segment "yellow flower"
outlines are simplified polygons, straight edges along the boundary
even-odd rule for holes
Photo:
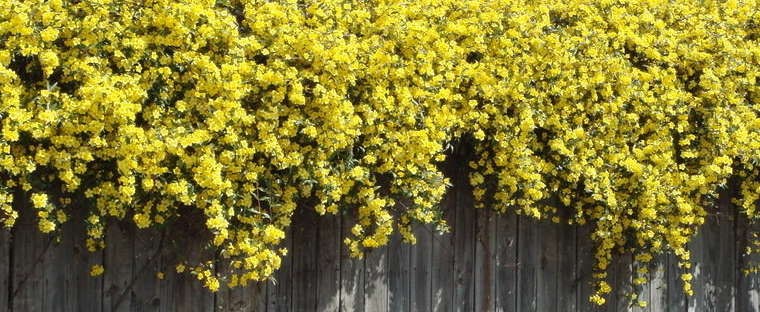
[[[104,267],[103,266],[98,264],[99,265],[92,265],[90,271],[90,275],[93,276],[93,277],[102,275],[104,271]]]
[[[42,31],[40,33],[42,40],[46,42],[51,42],[57,39],[59,33],[57,29],[51,27],[47,27]]]
[[[39,193],[34,193],[31,197],[32,203],[35,208],[41,209],[46,207],[48,203],[48,198],[47,194]]]

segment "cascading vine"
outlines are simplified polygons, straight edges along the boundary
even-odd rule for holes
[[[215,273],[216,260],[180,263],[176,269],[193,273],[211,290],[266,279],[277,269],[286,250],[279,247],[295,209],[314,209],[322,215],[352,211],[358,220],[345,243],[353,255],[385,244],[395,230],[413,243],[412,225],[429,223],[447,229],[438,205],[449,183],[437,166],[448,157],[447,148],[463,138],[472,141],[475,157],[469,164],[476,201],[499,211],[558,220],[559,209],[571,212],[567,223],[592,225],[596,251],[596,293],[590,299],[600,305],[611,288],[605,281],[608,264],[621,249],[632,251],[641,267],[634,282],[645,283],[646,266],[657,253],[672,252],[679,257],[685,292],[691,293],[687,242],[704,221],[705,211],[730,178],[740,182],[735,206],[752,222],[760,222],[760,79],[760,4],[755,1],[582,1],[466,0],[379,1],[141,0],[121,1],[9,0],[0,2],[0,222],[10,228],[19,214],[14,201],[29,201],[43,233],[56,232],[76,209],[85,209],[89,250],[102,249],[108,220],[130,219],[140,228],[163,227],[188,210],[198,211],[209,234],[209,247],[216,250],[230,270]],[[749,251],[760,252],[759,241]]]

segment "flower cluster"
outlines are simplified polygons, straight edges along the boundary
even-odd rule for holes
[[[105,248],[103,237],[109,220],[130,218],[140,228],[164,226],[188,208],[200,212],[210,236],[209,247],[218,250],[231,272],[216,275],[213,262],[190,263],[187,270],[213,290],[223,282],[233,286],[270,277],[287,251],[278,247],[296,209],[314,209],[322,215],[354,211],[357,221],[345,243],[354,255],[386,243],[395,230],[413,243],[412,225],[424,223],[447,229],[438,205],[449,183],[438,167],[455,141],[471,140],[476,157],[469,165],[477,204],[542,219],[568,215],[570,224],[592,223],[596,252],[597,304],[610,291],[605,272],[614,254],[627,248],[641,265],[639,283],[655,253],[674,252],[685,270],[690,266],[687,242],[704,220],[705,211],[731,176],[742,182],[736,205],[753,223],[760,219],[760,79],[760,4],[753,0],[704,1],[622,0],[569,1],[479,0],[364,1],[228,0],[136,0],[126,1],[10,0],[0,2],[0,219],[9,228],[19,214],[12,204],[19,195],[33,204],[42,232],[52,232],[67,220],[72,204],[87,211],[88,249]],[[690,274],[684,273],[685,291],[690,292]]]

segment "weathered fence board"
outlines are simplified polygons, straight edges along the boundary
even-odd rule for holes
[[[352,215],[318,216],[314,211],[298,211],[283,246],[291,250],[271,281],[250,284],[242,288],[229,289],[225,287],[215,294],[204,290],[193,275],[175,273],[173,252],[183,247],[195,259],[201,254],[200,246],[170,245],[158,230],[138,231],[129,223],[115,223],[107,232],[107,250],[89,254],[84,246],[85,228],[80,215],[64,226],[63,236],[58,240],[38,232],[35,218],[24,212],[13,231],[0,231],[0,311],[320,311],[597,311],[683,312],[690,311],[723,311],[760,312],[760,275],[743,275],[742,269],[750,263],[758,264],[757,256],[748,256],[743,252],[752,232],[757,232],[760,225],[748,223],[727,200],[721,199],[718,209],[709,209],[706,222],[690,245],[692,249],[694,296],[688,297],[682,292],[681,273],[674,255],[657,256],[646,275],[650,283],[639,287],[646,306],[631,305],[629,293],[637,268],[631,264],[632,255],[619,256],[610,266],[607,279],[615,290],[606,296],[607,305],[599,308],[588,300],[594,289],[592,274],[594,259],[590,227],[559,224],[510,214],[500,215],[488,209],[474,209],[469,187],[447,193],[442,204],[444,216],[451,228],[450,233],[436,233],[431,226],[416,226],[417,244],[402,244],[400,235],[394,235],[389,245],[366,253],[365,259],[352,259],[342,242],[349,234],[354,221]],[[454,184],[466,183],[467,175],[464,168],[447,168]],[[87,275],[92,264],[103,264],[107,270],[103,276],[94,278]],[[155,277],[160,271],[164,279]]]
[[[323,218],[319,218],[318,236],[317,271],[318,269],[317,290],[317,311],[336,312],[340,310],[340,274],[341,270],[340,265],[341,249],[343,245],[340,241],[341,235],[340,218],[335,217]]]
[[[293,221],[293,247],[292,252],[293,256],[291,282],[292,286],[291,311],[308,311],[316,309],[317,303],[317,298],[318,270],[317,266],[318,254],[318,220],[315,212],[302,209],[298,209],[295,214]],[[325,270],[329,268],[319,268],[319,270]]]
[[[455,287],[454,274],[452,274],[454,267],[454,236],[450,231],[443,233],[435,233],[432,242],[432,252],[434,260],[431,265],[432,269],[431,287],[432,291],[432,306],[434,311],[453,311],[454,307],[451,301]],[[448,192],[443,199],[442,207],[444,207],[444,217],[448,220],[453,220],[455,216],[458,192]]]
[[[476,237],[474,235],[475,231],[474,227],[476,223],[476,210],[472,208],[473,204],[472,193],[469,187],[461,187],[456,189],[456,212],[453,220],[447,220],[452,226],[452,231],[457,234],[453,235],[454,241],[454,285],[452,304],[455,308],[455,311],[474,311],[474,274]],[[455,183],[458,185],[467,185],[467,173],[464,166],[458,169]]]
[[[416,245],[410,248],[410,257],[412,269],[410,289],[410,311],[430,311],[432,308],[432,297],[433,293],[432,286],[432,263],[433,229],[429,226],[417,226],[414,232],[417,239]]]
[[[10,281],[11,263],[11,257],[12,257],[10,245],[11,237],[9,232],[4,230],[0,230],[0,311],[6,311],[9,309],[8,304],[9,289],[11,289]]]
[[[340,250],[340,294],[340,311],[356,311],[360,312],[364,311],[364,260],[350,257],[347,248],[342,246]],[[341,221],[341,237],[347,237],[355,223],[354,219],[345,215],[340,217]]]

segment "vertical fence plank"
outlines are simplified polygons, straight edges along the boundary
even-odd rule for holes
[[[133,274],[134,262],[133,242],[134,234],[131,227],[125,221],[109,223],[106,236],[106,247],[104,251],[104,266],[105,268],[103,290],[103,301],[104,311],[116,312],[129,311],[131,298],[130,292],[132,291],[131,282]]]
[[[651,268],[651,275],[650,273],[651,280],[649,281],[650,299],[648,303],[651,312],[668,312],[667,299],[667,290],[669,286],[667,283],[667,260],[666,255],[657,255],[654,259],[654,264]]]
[[[44,300],[44,257],[52,243],[50,237],[38,231],[36,217],[32,216],[31,208],[19,207],[20,216],[11,234],[13,238],[12,245],[13,252],[12,267],[12,286],[10,296],[10,303],[12,311],[42,311]]]
[[[681,276],[685,271],[681,269],[678,265],[679,260],[677,256],[670,253],[666,256],[667,260],[667,282],[668,286],[667,290],[668,312],[685,312],[687,308],[687,297],[683,290],[683,284],[681,280]]]
[[[364,289],[364,259],[359,259],[351,257],[348,248],[342,243],[340,249],[340,311],[356,311],[360,312],[364,311],[364,300],[365,296]],[[352,214],[343,214],[341,217],[341,242],[346,238],[350,236],[351,230],[355,223],[355,220]]]
[[[495,299],[496,311],[503,312],[512,312],[517,311],[517,284],[518,264],[517,249],[518,243],[517,220],[517,216],[514,212],[510,211],[500,216],[496,220],[496,239],[497,243],[495,252],[496,254],[496,297]]]
[[[760,273],[746,274],[745,270],[752,266],[760,266],[760,254],[747,254],[746,249],[753,239],[758,239],[759,237],[753,235],[760,235],[760,222],[751,223],[741,212],[737,212],[736,225],[736,258],[737,262],[736,269],[736,286],[737,290],[736,297],[736,311],[760,312]]]
[[[430,225],[420,225],[415,227],[414,231],[416,239],[416,244],[410,248],[410,254],[412,269],[413,270],[410,288],[410,311],[415,311],[419,312],[428,311],[432,311],[432,261],[433,227]]]
[[[214,294],[202,286],[202,283],[197,280],[194,276],[186,272],[184,273],[175,275],[175,285],[172,290],[171,307],[168,311],[213,311],[214,307]]]
[[[690,243],[690,248],[693,252],[692,259],[694,265],[692,285],[694,290],[694,295],[688,299],[688,311],[734,311],[734,287],[735,275],[734,260],[735,252],[733,220],[733,212],[728,213],[729,206],[724,206],[716,209],[708,208],[708,215],[705,220],[705,224],[701,227],[698,234]]]
[[[339,310],[340,296],[340,264],[341,258],[340,254],[342,245],[340,241],[341,236],[340,217],[332,215],[318,217],[319,238],[318,236],[318,251],[319,249],[317,268],[318,278],[317,311],[323,311],[327,312]]]
[[[94,264],[102,264],[102,251],[90,253],[85,246],[86,228],[84,221],[84,212],[80,209],[75,209],[67,222],[62,225],[62,234],[58,243],[54,243],[44,257],[45,269],[45,281],[44,290],[45,296],[44,311],[101,311],[101,291],[102,281],[100,277],[89,277],[90,266]]]
[[[454,191],[457,192],[456,209],[456,217],[453,221],[452,233],[454,240],[454,280],[455,284],[452,303],[457,311],[472,311],[474,307],[474,269],[473,271],[475,252],[475,230],[474,228],[475,212],[473,200],[472,189],[469,185],[466,165],[458,168]]]
[[[559,246],[558,225],[552,223],[548,220],[542,220],[537,225],[537,231],[536,240],[533,248],[537,248],[538,261],[538,265],[536,269],[536,295],[537,311],[557,311],[559,307],[557,298],[565,294],[563,289],[558,289],[559,277]]]
[[[368,251],[365,256],[364,289],[365,303],[364,310],[369,312],[378,311],[389,311],[388,290],[388,247],[384,246]]]
[[[251,282],[246,285],[233,288],[227,288],[224,301],[221,311],[228,312],[246,312],[251,311],[258,312],[262,312],[266,311],[266,294],[267,282]],[[219,305],[219,299],[217,299],[217,305]]]
[[[9,311],[8,302],[8,297],[10,288],[11,258],[12,255],[10,247],[10,231],[0,226],[0,311]]]
[[[454,238],[451,230],[444,233],[434,233],[432,245],[431,299],[432,303],[433,311],[452,311],[456,307],[452,302],[454,287],[454,279],[452,274],[454,267]],[[451,228],[457,218],[457,199],[458,193],[450,189],[445,195],[441,206],[447,223]],[[452,177],[452,182],[456,185],[460,185],[454,170],[455,166],[449,164],[444,168],[447,177]]]
[[[388,251],[387,257],[388,265],[388,293],[389,311],[408,311],[410,308],[410,286],[411,280],[410,269],[411,263],[409,249],[409,245],[402,242],[401,236],[396,231],[392,236],[387,249]]]
[[[595,259],[594,256],[594,243],[591,239],[592,227],[588,225],[577,226],[576,233],[577,256],[576,261],[577,265],[576,270],[578,278],[577,305],[577,311],[582,312],[587,312],[606,311],[607,307],[599,307],[594,303],[590,302],[589,298],[594,292],[594,280],[593,276]],[[613,297],[608,295],[606,298],[609,306],[609,297]]]
[[[316,307],[317,302],[318,268],[316,267],[318,250],[318,240],[317,215],[314,210],[304,207],[299,207],[295,213],[293,221],[293,248],[292,255],[293,259],[292,270],[292,284],[291,311],[313,311]]]
[[[160,282],[158,291],[160,299],[159,312],[168,312],[177,310],[174,300],[177,288],[180,284],[180,277],[176,270],[176,261],[175,257],[172,253],[173,248],[172,243],[172,238],[168,237],[166,239],[167,248],[161,254],[159,257],[159,266],[164,269],[165,278]]]
[[[481,209],[476,209],[475,243],[475,278],[474,276],[475,311],[494,311],[495,307],[496,275],[496,258],[495,254],[496,242],[496,220],[495,213],[491,207],[486,207]]]
[[[286,236],[282,243],[282,247],[288,249],[288,255],[282,259],[280,268],[274,273],[273,280],[267,286],[267,311],[272,312],[279,312],[290,311],[292,294],[292,285],[294,282],[292,277],[293,265],[294,241],[293,237],[295,224],[291,224],[287,231]]]
[[[632,312],[651,312],[651,303],[652,299],[651,295],[651,291],[652,271],[642,275],[636,271],[642,266],[638,264],[633,266],[632,278],[636,278],[640,275],[646,278],[647,282],[643,284],[639,285],[632,285],[637,293],[637,297],[632,303]]]
[[[536,281],[539,264],[538,248],[536,248],[539,240],[538,222],[529,217],[519,216],[518,221],[518,292],[517,296],[518,306],[518,311],[536,312],[538,307],[537,299],[538,299],[537,285]]]
[[[615,294],[615,303],[610,302],[611,311],[632,311],[631,302],[632,304],[631,296],[633,292],[632,285],[632,275],[633,269],[632,262],[633,258],[630,253],[619,255],[613,260],[613,267],[615,271],[614,276],[614,284],[612,284],[614,294]]]
[[[163,246],[163,235],[158,229],[143,229],[138,231],[133,237],[134,253],[134,271],[133,273],[134,285],[131,290],[130,311],[159,311],[161,303],[160,292],[159,292],[161,280],[157,276],[160,271],[163,274],[160,264],[160,258]]]
[[[42,311],[63,311],[70,310],[68,293],[76,290],[65,287],[67,280],[70,280],[71,274],[71,270],[62,270],[59,268],[64,267],[68,268],[72,266],[71,260],[73,244],[68,233],[62,233],[61,236],[50,237],[53,241],[48,250],[44,254],[40,269],[44,271],[43,277],[42,291],[44,300],[42,303]]]
[[[558,238],[557,242],[558,254],[558,261],[557,286],[559,291],[557,295],[557,311],[575,312],[577,310],[579,279],[577,275],[577,267],[576,259],[577,255],[576,244],[577,240],[576,235],[576,225],[571,225],[564,222],[553,225],[558,228]]]

